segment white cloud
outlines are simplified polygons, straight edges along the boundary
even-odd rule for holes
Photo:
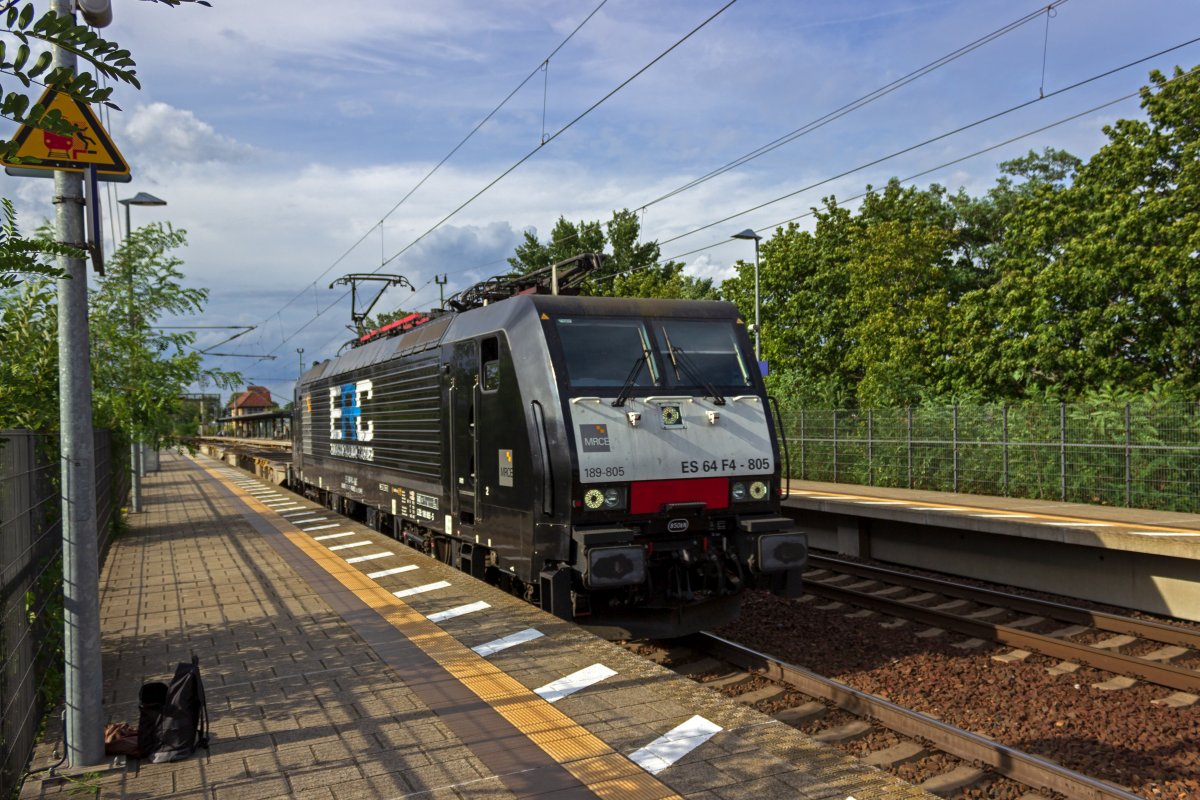
[[[175,108],[163,102],[154,102],[147,105],[136,107],[128,119],[120,119],[121,124],[114,133],[121,135],[122,147],[150,162],[172,165],[213,162],[238,163],[260,155],[255,148],[217,133],[211,125],[201,120],[191,111]]]

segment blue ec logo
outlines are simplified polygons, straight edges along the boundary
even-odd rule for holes
[[[373,421],[363,419],[362,410],[362,401],[373,398],[373,383],[369,379],[329,388],[330,410],[330,440],[372,441],[373,437]]]

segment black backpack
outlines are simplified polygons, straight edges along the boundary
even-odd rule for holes
[[[205,694],[198,667],[198,657],[193,655],[190,663],[181,662],[177,666],[175,674],[169,685],[159,681],[145,683],[140,689],[139,700],[138,750],[141,758],[149,758],[154,763],[176,761],[191,755],[197,747],[208,748],[208,716]]]

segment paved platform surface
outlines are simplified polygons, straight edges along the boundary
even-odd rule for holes
[[[690,798],[718,800],[929,798],[926,794],[772,720],[390,540],[212,459],[163,455],[161,472],[145,481],[145,509],[115,543],[101,575],[105,709],[111,721],[137,722],[136,692],[144,681],[168,678],[177,662],[198,654],[212,718],[212,747],[178,763],[137,762],[95,779],[104,797],[141,798],[425,798]],[[71,786],[30,780],[21,798],[63,793]],[[33,766],[46,765],[52,744],[44,743]]]
[[[1162,511],[1002,497],[792,480],[784,509],[809,510],[911,522],[915,524],[960,529],[1179,558],[1200,559],[1200,515]]]

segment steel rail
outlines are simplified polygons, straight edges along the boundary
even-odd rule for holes
[[[1081,800],[1141,800],[1138,796],[1112,784],[1087,776],[1037,756],[1009,747],[987,737],[966,731],[796,666],[791,665],[704,631],[691,637],[699,649],[776,681],[787,684],[808,695],[831,702],[850,713],[873,719],[889,729],[906,736],[929,741],[942,751],[966,760],[974,760],[986,764],[1000,774],[1034,788],[1044,787]]]
[[[891,582],[948,596],[996,605],[1026,613],[1035,614],[1077,624],[1081,624],[1107,631],[1134,635],[1138,637],[1200,650],[1200,630],[1192,630],[1158,622],[1143,620],[1030,598],[1013,594],[963,585],[948,581],[920,576],[880,567],[810,554],[809,564],[859,577]]]
[[[988,640],[1090,666],[1118,674],[1136,676],[1152,683],[1192,693],[1200,692],[1200,672],[1094,648],[1006,626],[913,605],[857,591],[808,580],[805,585],[810,593],[894,616],[913,620],[973,637]]]

